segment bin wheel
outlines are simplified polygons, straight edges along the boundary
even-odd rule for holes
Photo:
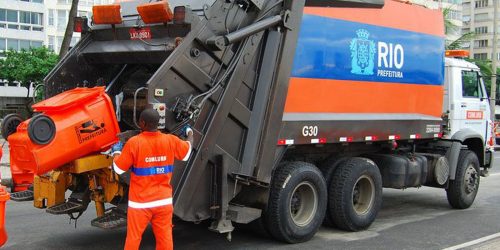
[[[335,226],[341,229],[351,231],[359,231],[368,228],[375,219],[381,207],[382,199],[382,180],[380,172],[378,168],[374,162],[366,158],[355,157],[344,161],[339,165],[332,178],[329,188],[329,212]]]
[[[29,121],[28,128],[28,136],[32,142],[41,145],[45,145],[50,143],[54,139],[56,131],[55,125],[52,119],[45,115],[41,114],[35,116]]]
[[[289,162],[280,165],[273,176],[267,210],[265,212],[265,223],[269,232],[275,239],[290,243],[294,243],[305,242],[312,238],[321,226],[326,210],[326,203],[327,195],[326,184],[321,172],[313,164],[302,162]]]
[[[24,120],[20,115],[16,114],[9,114],[4,117],[4,118],[1,125],[1,133],[3,138],[6,139],[11,135],[16,132],[16,130],[19,124]]]
[[[446,191],[449,204],[454,208],[460,209],[464,209],[470,207],[473,203],[477,194],[479,186],[480,178],[480,174],[479,161],[477,155],[473,152],[469,150],[462,150],[459,155],[457,167],[455,180],[450,180],[449,187]]]

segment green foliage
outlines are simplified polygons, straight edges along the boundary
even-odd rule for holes
[[[449,41],[447,41],[446,48],[446,50],[456,50],[461,49],[463,48],[463,44],[469,42],[473,39],[474,39],[476,35],[474,32],[470,32],[468,33],[462,34],[460,37],[455,40]]]
[[[493,74],[491,60],[482,60],[469,59],[465,59],[477,65],[480,69],[481,74],[483,78],[488,96],[492,97],[491,96],[491,77]],[[463,49],[463,45],[473,40],[476,36],[476,32],[470,32],[461,35],[458,39],[454,40],[446,40],[445,49],[448,50],[454,50]],[[444,8],[442,11],[444,19],[445,30],[446,34],[448,34],[458,30],[460,28],[452,22],[448,16],[451,12],[451,8]],[[500,100],[500,94],[497,87],[497,96],[495,99]],[[497,76],[500,72],[500,68],[497,68],[496,72]],[[499,85],[499,78],[497,78],[497,86]]]
[[[14,51],[6,51],[6,59],[0,59],[0,79],[6,79],[9,81],[20,81],[22,85],[28,87],[31,82],[42,83],[44,78],[56,64],[58,61],[58,56],[53,52],[45,47],[39,48],[31,48],[30,50]]]
[[[469,42],[474,39],[476,35],[475,32],[470,32],[463,34],[455,40],[448,40],[448,38],[445,42],[445,49],[448,50],[453,50],[462,49],[464,44],[465,43]],[[446,35],[448,35],[452,33],[456,33],[461,28],[456,25],[450,20],[449,15],[452,10],[451,7],[450,7],[442,9],[442,11],[444,19],[444,25]]]

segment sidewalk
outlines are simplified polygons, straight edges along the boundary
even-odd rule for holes
[[[8,143],[6,143],[4,139],[0,137],[0,145],[1,147],[3,145],[2,149],[3,155],[0,161],[0,168],[1,178],[4,179],[9,179],[11,178],[11,174],[9,164],[9,156]]]

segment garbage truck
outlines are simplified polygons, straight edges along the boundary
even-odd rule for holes
[[[45,100],[32,106],[36,115],[27,120],[14,116],[4,119],[5,132],[9,142],[11,168],[13,173],[13,200],[33,200],[34,206],[53,214],[68,214],[76,220],[93,201],[98,217],[91,221],[92,226],[108,229],[126,225],[128,178],[116,175],[110,167],[112,159],[103,152],[119,140],[125,142],[138,132],[137,115],[147,107],[156,109],[161,117],[159,130],[181,136],[184,125],[193,126],[195,139],[190,158],[185,162],[176,162],[173,172],[174,212],[176,217],[189,222],[211,221],[210,230],[230,235],[237,224],[257,223],[276,240],[291,243],[303,242],[312,238],[322,224],[350,231],[364,230],[373,223],[381,207],[383,188],[402,189],[425,186],[443,189],[452,208],[465,209],[472,205],[479,188],[480,176],[487,176],[492,164],[492,126],[487,95],[478,66],[463,60],[464,51],[445,52],[443,16],[440,11],[395,1],[319,1],[289,0],[216,0],[199,2],[201,7],[189,6],[183,1],[125,1],[119,4],[94,6],[90,26],[85,17],[75,18],[75,30],[82,33],[82,39],[45,78]]]

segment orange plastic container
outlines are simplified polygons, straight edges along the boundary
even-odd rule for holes
[[[5,187],[0,185],[0,247],[4,245],[7,241],[8,238],[5,226],[5,213],[6,203],[10,198],[10,194],[7,192]]]
[[[43,174],[60,167],[67,163],[91,153],[105,150],[118,141],[117,134],[120,132],[111,99],[106,95],[103,86],[93,88],[78,88],[70,90],[36,104],[32,107],[38,114],[30,119],[23,122],[17,127],[17,132],[8,137],[10,150],[11,166],[20,171],[19,176],[24,180],[26,174]],[[15,173],[13,171],[13,180],[17,185]]]

